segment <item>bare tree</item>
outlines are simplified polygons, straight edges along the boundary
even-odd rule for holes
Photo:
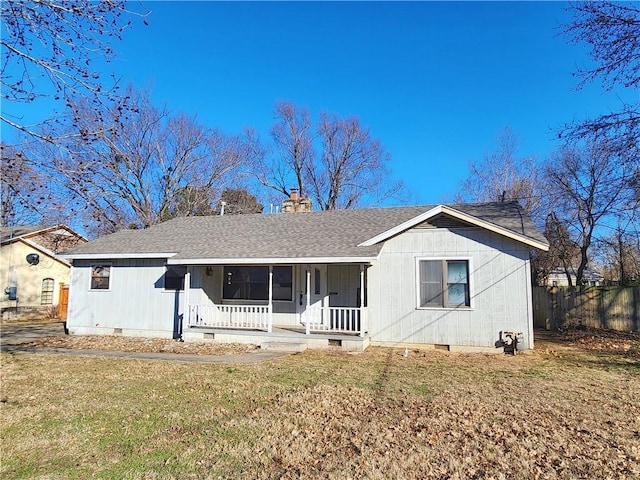
[[[618,150],[610,148],[607,143],[598,140],[587,144],[582,148],[566,146],[547,163],[545,170],[545,181],[554,206],[554,214],[560,222],[566,225],[572,237],[580,245],[580,256],[576,274],[576,284],[581,285],[584,272],[588,264],[592,244],[598,229],[620,217],[633,211],[637,206],[633,191],[629,186],[634,174],[628,163],[621,159]]]
[[[219,215],[224,213],[232,215],[241,214],[263,213],[263,205],[258,201],[256,197],[245,189],[239,188],[226,188],[222,194],[213,214]]]
[[[611,283],[616,283],[621,286],[637,285],[640,284],[640,235],[638,234],[637,225],[630,228],[629,223],[634,223],[631,218],[626,221],[620,220],[612,235],[609,235],[599,239],[596,244],[597,255],[603,266],[603,272],[607,281]]]
[[[577,73],[581,80],[579,87],[599,79],[607,90],[612,90],[617,87],[636,89],[640,86],[640,7],[636,4],[628,2],[595,1],[571,2],[570,10],[575,14],[572,21],[563,27],[564,35],[574,43],[587,43],[591,48],[591,55],[594,67],[579,69]],[[572,140],[597,136],[606,137],[611,149],[629,152],[634,150],[635,155],[626,159],[638,161],[638,150],[640,146],[640,100],[622,105],[620,109],[594,118],[576,122],[565,126],[561,135]]]
[[[518,141],[514,133],[509,127],[505,127],[503,131],[498,134],[495,149],[486,153],[483,159],[470,165],[470,174],[461,184],[459,192],[456,196],[456,201],[465,202],[479,202],[518,201],[523,207],[526,212],[541,221],[546,214],[539,188],[539,176],[540,170],[535,158],[531,156],[522,157],[518,155]]]
[[[59,202],[55,191],[47,180],[34,166],[24,154],[11,145],[0,144],[0,226],[29,225],[58,222],[60,218]]]
[[[188,185],[176,190],[171,198],[166,202],[165,206],[159,214],[158,222],[163,222],[174,218],[188,216],[200,216],[213,215],[214,211],[212,204],[215,194],[213,189],[206,187],[199,187]]]
[[[258,180],[265,186],[287,195],[291,187],[296,186],[301,195],[306,195],[305,173],[313,161],[314,154],[312,145],[313,137],[309,112],[304,109],[297,109],[291,102],[279,102],[275,108],[275,114],[276,122],[271,130],[271,137],[273,141],[274,156],[267,157],[264,153],[258,157],[260,161],[257,167]]]
[[[538,251],[532,259],[532,266],[534,273],[534,279],[537,285],[545,285],[550,274],[557,268],[562,268],[565,273],[569,286],[573,286],[573,276],[574,270],[573,266],[580,260],[580,247],[571,237],[565,224],[558,219],[557,215],[551,213],[546,217],[544,234],[548,241],[550,246],[548,251]]]
[[[389,182],[391,175],[387,167],[390,157],[377,139],[372,138],[368,129],[363,129],[357,119],[352,117],[344,119],[322,113],[318,127],[318,133],[322,147],[319,160],[307,168],[307,175],[310,193],[318,206],[323,210],[354,208],[362,204],[376,204],[396,194],[401,188],[401,182]]]
[[[124,31],[131,26],[131,18],[137,16],[145,23],[146,13],[135,12],[129,9],[130,3],[123,0],[67,0],[63,2],[48,0],[31,1],[17,0],[3,0],[0,6],[3,33],[0,39],[1,57],[0,78],[4,103],[0,119],[5,124],[32,135],[39,136],[39,132],[31,126],[23,123],[23,119],[10,108],[12,104],[33,102],[45,96],[64,101],[72,96],[80,94],[98,99],[112,99],[117,92],[117,81],[113,79],[112,84],[107,86],[99,70],[101,62],[111,60],[114,56],[113,41],[121,39]]]
[[[21,153],[11,146],[0,144],[1,157],[0,162],[0,226],[12,226],[21,223],[20,217],[36,215],[38,214],[28,196],[30,195],[31,185],[35,183],[31,177],[33,173],[24,160]],[[24,224],[33,223],[27,220]]]
[[[259,141],[253,137],[255,163],[254,174],[262,185],[285,195],[289,194],[290,188],[297,188],[302,197],[311,197],[317,207],[323,210],[331,209],[352,208],[357,206],[377,204],[395,195],[401,189],[401,182],[390,181],[391,175],[388,167],[389,156],[378,140],[373,138],[368,129],[363,129],[356,118],[342,118],[322,113],[314,132],[308,111],[298,108],[287,101],[276,105],[276,123],[271,131],[273,146],[270,150],[259,146]]]
[[[148,92],[138,92],[130,88],[124,101],[131,108],[123,108],[120,102],[103,108],[88,100],[70,101],[73,117],[65,128],[42,134],[58,138],[56,145],[39,142],[34,143],[30,156],[39,159],[39,168],[73,199],[82,204],[82,212],[88,219],[88,225],[97,225],[97,233],[103,233],[129,226],[146,227],[176,215],[192,215],[201,213],[204,205],[212,205],[245,159],[244,143],[239,137],[231,136],[201,126],[192,118],[182,115],[173,115],[164,108],[156,108],[151,104]]]

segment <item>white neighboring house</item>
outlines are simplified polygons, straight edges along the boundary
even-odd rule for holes
[[[552,287],[566,287],[570,285],[564,268],[554,268],[547,277],[547,286]],[[588,286],[600,286],[604,284],[604,276],[595,270],[588,268],[586,268],[583,274],[583,285]],[[576,274],[577,268],[571,268],[570,273],[573,286],[576,286],[576,280],[577,276]]]
[[[533,325],[530,250],[549,248],[546,240],[516,202],[379,208],[297,213],[235,215],[178,218],[143,230],[124,230],[70,250],[65,256],[73,262],[68,327],[71,334],[116,334],[230,342],[299,342],[312,349],[340,344],[344,350],[361,350],[370,345],[405,346],[437,346],[441,348],[492,351],[502,331],[523,332],[524,348],[533,348]]]
[[[86,243],[86,239],[65,225],[57,225],[22,226],[0,227],[0,283],[1,291],[0,310],[4,319],[24,319],[56,316],[66,318],[66,306],[71,264],[58,253],[82,243]]]

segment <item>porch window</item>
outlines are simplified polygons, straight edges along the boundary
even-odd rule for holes
[[[110,272],[111,266],[102,264],[100,265],[91,265],[91,290],[108,290],[110,286]]]
[[[166,271],[164,277],[164,290],[180,291],[184,290],[184,283],[186,272],[186,266],[167,266]]]
[[[457,260],[435,259],[433,260],[419,260],[419,307],[467,307],[471,306],[470,299],[469,260]]]
[[[223,299],[246,300],[268,300],[269,284],[269,266],[225,266],[223,272]],[[272,296],[273,300],[278,300],[291,301],[293,292],[292,277],[292,267],[288,266],[273,266],[273,292]]]
[[[54,282],[54,278],[46,278],[42,280],[41,297],[41,305],[52,305],[53,303]]]

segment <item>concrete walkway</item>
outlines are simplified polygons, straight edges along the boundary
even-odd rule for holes
[[[5,346],[22,344],[31,342],[42,337],[61,336],[65,336],[64,322],[32,322],[26,323],[4,324],[0,325],[0,344],[3,351]]]
[[[238,354],[211,355],[141,352],[126,352],[88,349],[76,349],[54,348],[29,345],[35,340],[42,337],[65,335],[63,322],[50,322],[46,323],[4,324],[0,327],[0,351],[15,354],[58,354],[95,357],[158,360],[179,362],[224,363],[252,363],[265,361],[288,355],[286,352],[260,351]]]

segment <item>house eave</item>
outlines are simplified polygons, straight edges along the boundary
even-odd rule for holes
[[[63,256],[59,255],[48,249],[28,239],[23,237],[15,238],[15,241],[10,243],[21,243],[26,246],[37,251],[51,259],[65,266],[70,267],[71,265]],[[3,246],[10,244],[8,243],[4,243]]]
[[[20,241],[32,248],[39,251],[44,254],[58,262],[68,267],[72,266],[63,256],[59,255],[48,249],[26,238],[21,238]]]
[[[175,253],[117,253],[119,254],[111,253],[93,253],[89,254],[67,254],[59,255],[69,260],[94,260],[117,259],[162,259],[169,258],[177,254]]]
[[[378,257],[369,256],[365,257],[355,256],[345,256],[343,257],[280,257],[276,258],[272,257],[248,258],[240,257],[208,258],[172,258],[168,259],[167,264],[172,265],[223,265],[242,264],[246,265],[269,264],[339,264],[347,263],[370,264],[375,261]]]
[[[520,234],[486,221],[474,216],[461,212],[445,205],[439,205],[426,212],[396,226],[358,245],[359,246],[372,246],[388,239],[440,214],[445,214],[452,217],[473,225],[477,226],[540,250],[545,251],[549,251],[549,245],[531,238],[525,235]]]
[[[1,243],[3,245],[8,244],[14,242],[18,240],[26,240],[32,237],[40,235],[45,233],[62,229],[66,231],[77,238],[85,241],[86,242],[88,241],[85,237],[79,234],[64,224],[58,224],[51,226],[42,228],[38,230],[7,238],[3,239]]]

